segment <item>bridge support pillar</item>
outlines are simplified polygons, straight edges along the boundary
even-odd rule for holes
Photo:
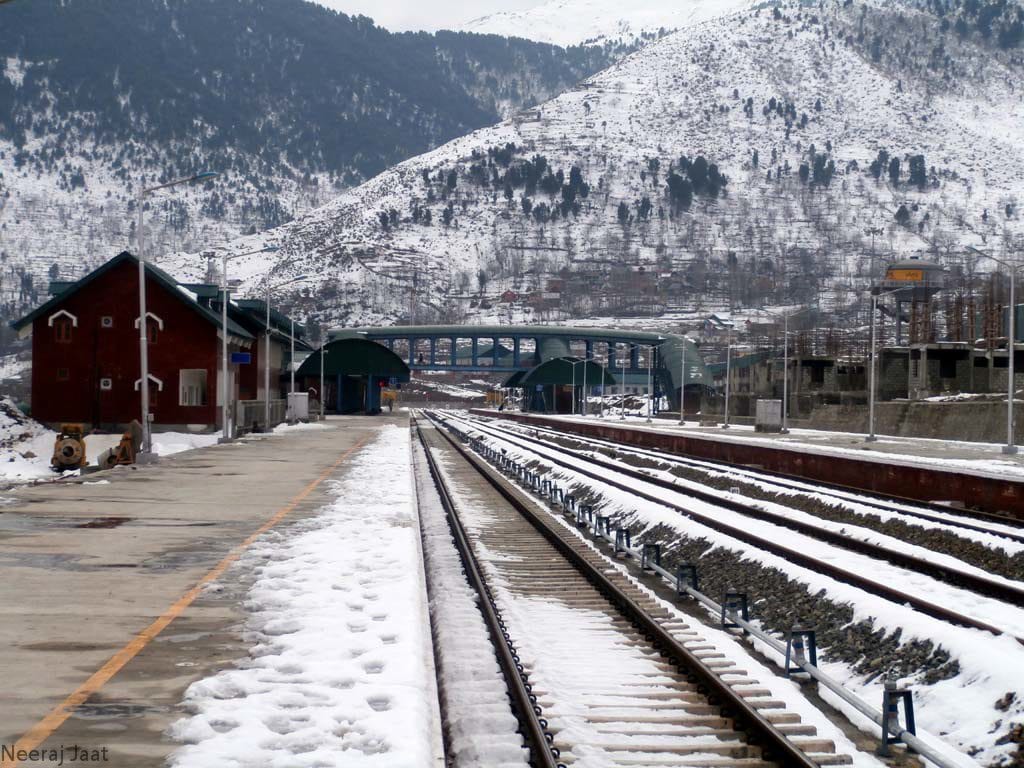
[[[435,336],[430,339],[430,365],[434,367],[437,363],[436,358],[437,344],[437,340]]]
[[[474,336],[471,340],[471,363],[473,367],[478,367],[479,363],[478,348],[478,338]]]
[[[450,340],[450,366],[454,368],[457,364],[457,340],[454,336]]]

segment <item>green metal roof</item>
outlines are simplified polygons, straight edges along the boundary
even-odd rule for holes
[[[617,381],[603,366],[591,360],[584,362],[582,358],[572,357],[560,357],[544,362],[528,371],[523,376],[518,385],[524,387],[530,387],[536,385],[570,385],[574,383],[581,387],[585,380],[587,384],[596,386],[602,384],[602,377],[604,385],[614,385]],[[575,378],[573,373],[575,369]]]
[[[749,368],[766,361],[770,358],[770,353],[761,351],[738,357],[733,357],[729,363],[729,367],[733,369],[744,369]],[[725,361],[706,365],[711,376],[716,376],[725,373],[727,365]]]
[[[324,361],[324,372],[326,376],[345,375],[362,375],[382,377],[395,377],[402,382],[409,382],[409,368],[401,358],[383,345],[363,338],[347,338],[332,341],[306,358],[298,370],[296,375],[305,376],[319,376],[321,354],[325,352]]]

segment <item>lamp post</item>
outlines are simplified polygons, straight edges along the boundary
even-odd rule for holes
[[[729,407],[731,383],[731,346],[733,326],[732,322],[730,321],[727,333],[727,345],[726,376],[724,412],[723,424],[721,426],[722,429],[729,429]]]
[[[577,360],[570,363],[572,370],[572,389],[573,393],[572,400],[572,409],[571,414],[576,415],[576,403],[577,399],[576,392],[576,373],[575,369],[578,364],[587,362],[585,357],[581,360]],[[585,372],[585,366],[584,368],[584,374]]]
[[[590,354],[585,345],[584,350],[583,378],[582,405],[581,413],[583,417],[586,417],[588,413],[587,382],[587,368],[586,363],[588,360]]]
[[[217,172],[203,172],[158,185],[141,188],[138,195],[137,227],[139,295],[140,389],[142,428],[142,448],[136,459],[139,463],[151,462],[155,460],[152,450],[152,439],[149,408],[149,377],[146,291],[145,274],[144,219],[143,211],[146,197],[157,191],[180,185],[194,183],[217,176]]]
[[[222,249],[221,288],[221,332],[222,338],[221,385],[222,437],[217,441],[221,443],[229,442],[233,436],[234,429],[230,426],[229,411],[228,363],[228,339],[227,312],[230,295],[230,285],[228,279],[228,262],[237,258],[264,253],[275,252],[279,249],[275,245],[240,253],[230,254]]]
[[[782,408],[781,421],[781,433],[785,434],[789,432],[788,427],[788,365],[789,361],[788,354],[788,343],[789,335],[788,324],[790,318],[808,311],[813,307],[806,307],[795,312],[787,313],[776,312],[762,308],[759,311],[763,312],[776,317],[782,317],[784,320],[784,352]]]
[[[647,354],[648,372],[647,393],[648,405],[646,423],[652,423],[653,403],[652,366],[654,351],[654,346],[649,344]]]
[[[899,293],[904,289],[897,289],[882,293],[872,292],[871,329],[869,383],[869,429],[865,442],[874,442],[878,440],[875,434],[875,403],[877,386],[876,381],[876,362],[877,354],[876,331],[876,318],[879,299],[894,294]]]
[[[265,388],[265,427],[269,432],[270,426],[270,350],[271,322],[271,291],[305,279],[308,276],[304,274],[273,285],[267,282],[265,289],[265,308],[266,312],[265,335],[264,382]]]
[[[686,342],[684,338],[682,344],[680,370],[679,421],[679,426],[684,426],[684,391],[686,364]]]
[[[625,420],[625,373],[626,357],[624,357],[620,360],[621,366],[620,404],[620,420]],[[626,356],[628,356],[632,345],[626,345]]]
[[[1015,302],[1015,285],[1018,272],[1024,268],[1024,264],[1018,263],[1012,263],[985,253],[969,246],[970,250],[1005,267],[1010,274],[1010,286],[1007,346],[1008,364],[1007,409],[1007,440],[1001,451],[1005,454],[1010,455],[1018,453],[1018,448],[1015,443],[1014,430],[1015,364],[1016,309]]]

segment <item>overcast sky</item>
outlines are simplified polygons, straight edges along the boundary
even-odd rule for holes
[[[461,23],[502,10],[520,10],[540,5],[542,0],[476,0],[472,4],[457,0],[312,0],[325,6],[350,14],[372,17],[379,25],[392,30],[433,30],[456,27]]]

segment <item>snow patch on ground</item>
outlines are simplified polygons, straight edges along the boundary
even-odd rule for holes
[[[466,581],[460,557],[453,541],[444,510],[433,488],[422,447],[417,444],[414,449],[417,460],[416,481],[421,491],[419,512],[422,522],[424,550],[427,558],[432,620],[438,652],[437,662],[442,681],[441,694],[444,701],[450,745],[449,759],[462,766],[476,765],[498,768],[528,765],[517,719],[511,714],[506,686],[478,605],[476,594]]]
[[[352,768],[421,768],[434,762],[435,710],[423,582],[419,567],[419,540],[414,503],[408,430],[387,424],[376,439],[353,458],[344,477],[331,485],[337,500],[287,531],[266,534],[243,558],[240,566],[251,568],[256,576],[248,597],[247,637],[253,642],[249,657],[230,669],[190,685],[183,702],[191,715],[172,726],[171,737],[186,745],[172,756],[171,766],[290,768],[336,765]]]

